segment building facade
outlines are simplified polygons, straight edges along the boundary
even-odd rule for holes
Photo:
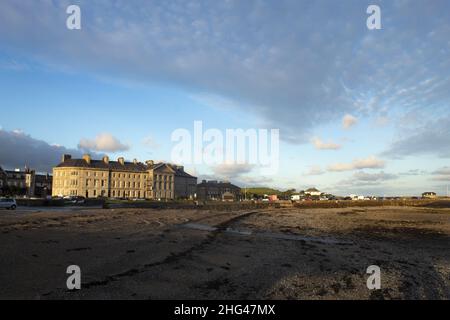
[[[26,196],[29,197],[45,197],[51,195],[52,181],[52,176],[48,174],[40,174],[28,168],[24,170],[17,169],[13,170],[2,170],[0,167],[0,195]]]
[[[26,194],[28,197],[32,197],[45,198],[52,195],[52,191],[53,177],[48,174],[38,174],[33,170],[25,170],[25,180]]]
[[[121,157],[116,161],[112,161],[106,156],[101,160],[94,160],[88,155],[84,155],[82,159],[74,159],[69,155],[64,155],[61,163],[53,169],[53,196],[81,196],[87,198],[105,197],[110,198],[127,198],[165,200],[172,200],[182,198],[191,199],[195,198],[195,186],[198,179],[185,172],[183,167],[162,163],[155,164],[152,160],[142,163],[137,161],[127,162]]]
[[[429,199],[435,199],[437,198],[437,194],[434,192],[425,192],[422,194],[422,198]]]
[[[304,191],[305,195],[314,196],[321,196],[322,192],[315,188],[310,188]]]
[[[6,175],[6,174],[2,168],[0,166],[0,196],[1,196],[5,193],[6,189],[7,182]]]
[[[197,187],[197,196],[199,200],[206,201],[241,201],[241,188],[238,187],[228,182],[209,181],[203,180]]]

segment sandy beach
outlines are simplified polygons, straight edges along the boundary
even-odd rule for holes
[[[215,212],[200,210],[109,209],[35,210],[0,211],[0,299],[450,299],[450,209],[405,207],[355,207],[335,209],[303,209],[297,208],[263,209],[228,212]],[[82,275],[82,288],[78,291],[69,291],[66,287],[66,268],[71,265],[79,265]],[[371,264],[381,267],[382,290],[368,290],[366,283],[369,275],[365,272]]]

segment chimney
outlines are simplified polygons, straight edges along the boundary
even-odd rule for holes
[[[148,160],[145,162],[147,166],[152,167],[154,165],[154,161],[152,160]]]
[[[71,159],[71,155],[69,154],[64,154],[62,157],[62,162],[66,162],[66,161]]]
[[[83,160],[84,160],[88,163],[86,164],[91,164],[91,156],[89,154],[85,154],[84,156],[83,154]]]
[[[133,159],[133,163],[136,164],[138,164],[138,160],[137,159]]]
[[[102,159],[102,160],[105,164],[109,164],[109,157],[108,156],[104,156]]]
[[[118,160],[118,162],[122,165],[124,165],[125,161],[123,157],[119,157]]]

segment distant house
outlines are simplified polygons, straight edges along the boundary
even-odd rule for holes
[[[199,200],[204,201],[237,201],[241,200],[241,188],[230,183],[231,182],[209,181],[203,180],[202,183],[197,185],[197,196]]]
[[[228,202],[232,202],[235,201],[235,195],[232,193],[227,191],[222,194],[222,201]]]
[[[6,188],[7,183],[6,178],[6,174],[0,166],[0,196],[4,194],[3,193],[4,188]]]
[[[299,194],[295,194],[291,195],[291,200],[294,201],[300,201],[301,199],[301,195]]]
[[[46,198],[47,196],[51,196],[52,192],[52,187],[53,177],[49,174],[38,174],[33,170],[27,170],[26,173],[25,179],[27,192],[27,196],[31,197],[35,197]]]
[[[315,188],[310,188],[306,190],[305,191],[305,195],[314,196],[321,196],[322,192]]]
[[[2,170],[0,167],[0,193],[14,195],[33,197],[45,197],[51,195],[52,185],[52,176],[48,174],[40,174],[28,168],[23,171],[19,169],[11,170]]]
[[[352,194],[351,194],[346,198],[351,198],[351,200],[356,201],[361,200],[365,200],[365,197],[363,196]]]
[[[51,194],[52,176],[48,174],[38,174],[33,170],[27,168],[23,171],[19,169],[11,170],[3,170],[0,166],[0,195],[26,196],[33,197],[44,197]]]
[[[435,199],[437,198],[437,194],[434,192],[425,192],[422,194],[422,198],[431,199]]]

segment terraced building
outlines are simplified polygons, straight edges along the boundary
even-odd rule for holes
[[[182,199],[194,199],[196,195],[197,178],[190,175],[184,171],[184,167],[166,163],[155,163],[150,160],[143,163],[136,160],[128,163],[122,156],[115,161],[111,161],[107,155],[100,160],[93,160],[90,155],[85,154],[82,159],[72,159],[71,155],[64,155],[60,164],[53,168],[53,196],[80,196],[88,198],[96,198],[101,197],[114,198],[167,200]]]

